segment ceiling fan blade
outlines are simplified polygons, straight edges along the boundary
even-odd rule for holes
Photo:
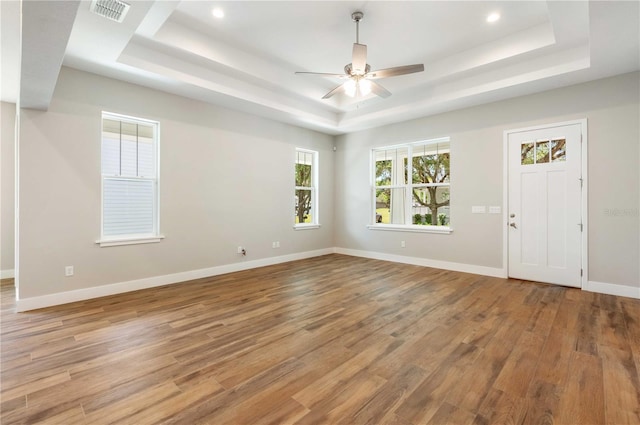
[[[364,75],[366,68],[367,46],[363,44],[355,43],[353,44],[352,67],[352,72],[358,75]]]
[[[333,89],[322,97],[322,99],[327,99],[344,90],[344,84],[342,84]]]
[[[424,64],[415,64],[411,65],[401,66],[379,70],[368,72],[366,79],[376,79],[385,78],[402,75],[424,71]]]
[[[296,75],[300,74],[307,75],[314,75],[324,77],[332,77],[344,79],[349,77],[345,74],[326,73],[314,72],[295,72]]]
[[[371,91],[378,96],[385,98],[389,97],[392,93],[390,92],[385,88],[379,84],[375,82],[371,81]]]

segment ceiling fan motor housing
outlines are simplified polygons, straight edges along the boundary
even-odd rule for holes
[[[354,71],[352,65],[352,63],[348,63],[350,64],[345,65],[344,70],[346,75],[347,74],[349,76],[353,76],[357,75]],[[371,68],[369,64],[366,64],[364,72],[362,75],[368,74],[370,72]]]

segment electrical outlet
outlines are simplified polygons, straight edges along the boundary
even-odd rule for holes
[[[406,246],[404,239],[400,244],[401,248],[405,248]]]
[[[239,254],[243,254],[244,248],[242,246],[238,246],[237,249],[237,253]]]
[[[65,266],[65,276],[69,277],[74,275],[74,266]]]

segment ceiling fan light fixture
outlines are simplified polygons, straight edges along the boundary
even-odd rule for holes
[[[350,97],[357,97],[366,96],[370,94],[372,90],[372,85],[370,81],[366,79],[361,78],[359,79],[350,79],[343,84],[345,94]]]
[[[357,86],[355,80],[351,79],[344,83],[344,92],[350,97],[355,97],[357,89]]]
[[[358,82],[358,87],[359,91],[362,96],[366,96],[371,93],[371,83],[369,80],[365,79],[360,79]]]

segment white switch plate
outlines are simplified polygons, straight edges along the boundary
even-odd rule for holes
[[[65,276],[69,277],[74,275],[74,266],[65,266]]]
[[[401,240],[401,247],[403,248],[407,247],[406,246],[404,239],[402,242]]]
[[[479,213],[486,213],[486,207],[484,206],[472,206],[472,213],[476,214]]]
[[[492,214],[500,214],[501,212],[501,207],[499,206],[490,206],[489,209],[489,213]]]

